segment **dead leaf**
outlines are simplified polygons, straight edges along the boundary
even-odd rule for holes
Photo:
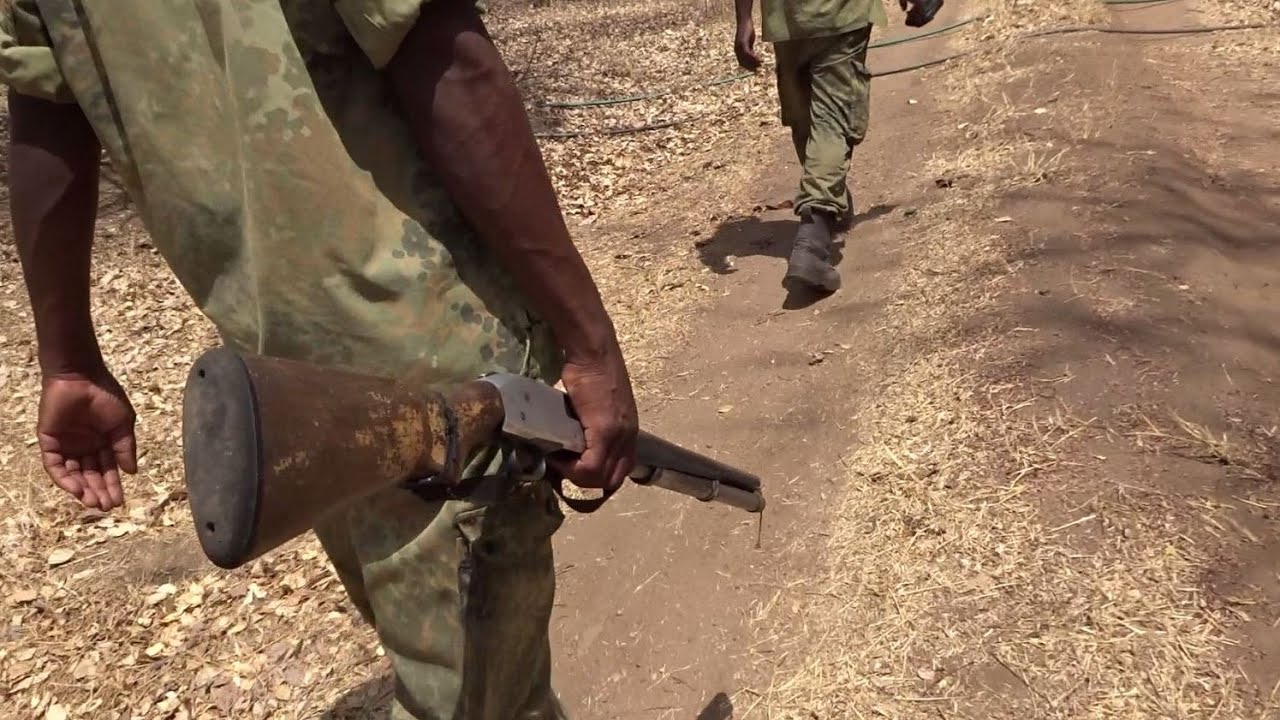
[[[55,703],[49,706],[44,715],[44,720],[66,720],[69,716],[69,712],[63,705]]]
[[[84,657],[75,665],[72,671],[73,677],[78,680],[96,676],[98,672],[97,666],[92,659],[88,657]]]
[[[9,599],[12,604],[19,605],[30,603],[39,598],[39,593],[35,589],[27,588],[15,590],[11,595]]]
[[[59,548],[51,552],[47,560],[49,566],[54,567],[60,566],[65,564],[75,557],[75,550],[70,548]]]

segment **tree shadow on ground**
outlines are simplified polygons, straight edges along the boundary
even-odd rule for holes
[[[1081,191],[1043,186],[1007,198],[1006,214],[1025,207],[1032,218],[1042,212],[1070,213],[1073,208],[1104,208],[1083,233],[1064,228],[1044,232],[1030,223],[1006,240],[1008,250],[996,265],[979,270],[979,275],[1000,275],[1010,266],[1024,266],[1027,286],[991,314],[970,319],[976,324],[1037,326],[1043,341],[1024,361],[1036,366],[1084,361],[1098,348],[1086,339],[1118,341],[1137,352],[1208,360],[1230,346],[1232,356],[1270,365],[1265,358],[1280,357],[1280,311],[1273,303],[1280,286],[1280,187],[1260,175],[1209,170],[1174,146],[1149,142],[1142,152],[1151,153],[1128,180],[1137,193],[1106,182]],[[1081,152],[1098,157],[1124,157],[1134,144],[1082,143]],[[1142,313],[1122,311],[1131,302],[1142,302]]]
[[[764,220],[755,215],[730,219],[719,226],[711,238],[698,244],[698,257],[703,264],[717,274],[731,274],[736,271],[732,258],[756,256],[789,259],[797,226],[796,220]],[[842,260],[845,238],[856,229],[859,223],[890,214],[898,206],[881,204],[856,215],[849,229],[837,237],[833,250],[835,264],[839,267]],[[788,286],[782,308],[786,310],[804,309],[831,295],[827,293],[798,286]],[[782,280],[781,270],[778,277]]]
[[[351,690],[337,701],[321,718],[321,720],[371,720],[375,718],[383,718],[388,715],[394,694],[395,682],[391,674],[364,682]],[[693,720],[732,720],[734,713],[734,705],[726,693],[719,691]]]
[[[715,273],[730,274],[736,271],[729,259],[736,257],[762,256],[783,259],[789,257],[797,224],[795,220],[762,220],[757,214],[752,216],[732,218],[721,224],[710,238],[698,244],[698,255],[701,262]],[[850,230],[845,233],[854,232],[859,223],[878,218],[891,213],[897,205],[875,205],[866,211],[855,216]]]
[[[347,692],[322,716],[320,720],[369,720],[387,717],[394,694],[395,685],[394,676],[388,674],[378,678],[371,679]]]

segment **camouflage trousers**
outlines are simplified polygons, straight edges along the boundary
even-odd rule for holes
[[[398,720],[563,720],[566,716],[551,688],[548,628],[555,590],[551,537],[565,519],[549,484],[499,478],[503,490],[486,499],[427,501],[411,490],[396,488],[383,491],[340,512],[315,529],[353,603],[375,629],[395,672],[395,697],[390,718]]]
[[[863,141],[868,127],[870,104],[870,74],[865,64],[872,27],[867,26],[836,36],[793,40],[775,43],[777,84],[783,125],[790,128],[798,157],[803,169],[795,206],[796,214],[806,209],[826,211],[845,221],[853,211],[846,179],[853,149]]]

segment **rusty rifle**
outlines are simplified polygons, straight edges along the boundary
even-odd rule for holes
[[[199,357],[189,372],[183,403],[183,452],[188,499],[202,549],[215,566],[237,568],[306,532],[331,511],[392,484],[458,488],[464,464],[476,449],[503,442],[518,450],[514,455],[538,461],[555,452],[580,453],[586,445],[565,393],[538,381],[518,375],[494,374],[460,385],[447,394],[414,382],[215,348]],[[760,514],[765,506],[759,478],[642,431],[637,442],[637,462],[631,480]]]

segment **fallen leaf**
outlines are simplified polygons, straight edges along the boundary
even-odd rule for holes
[[[1008,223],[1013,221],[1013,218],[1008,216],[1003,216],[995,218],[994,222],[999,223]]]
[[[44,720],[67,720],[69,713],[63,705],[55,703],[49,706],[44,715]]]
[[[96,665],[91,658],[85,657],[80,660],[73,668],[72,672],[74,679],[81,680],[90,677],[96,676],[98,672]]]
[[[59,548],[51,552],[47,559],[48,565],[54,567],[65,564],[75,557],[75,550],[70,548]]]
[[[717,412],[720,414],[725,414],[730,412],[734,409],[732,405],[725,405],[718,408]]]
[[[938,672],[930,668],[922,668],[917,671],[917,676],[922,680],[929,682],[933,682],[938,678]]]
[[[39,597],[39,593],[35,589],[27,588],[14,591],[11,595],[9,599],[12,604],[19,605],[26,604],[34,601]]]

